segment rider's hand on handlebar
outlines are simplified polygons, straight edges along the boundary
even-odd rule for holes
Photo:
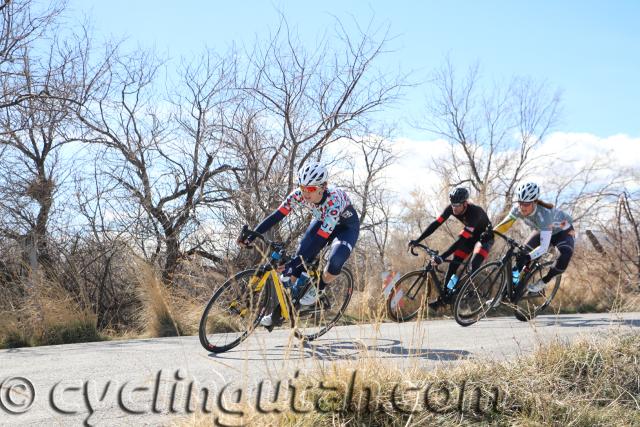
[[[243,239],[242,236],[237,239],[237,242],[241,247],[246,248],[250,248],[252,242],[247,238]]]
[[[237,243],[242,247],[244,248],[248,248],[252,247],[253,239],[247,232],[249,228],[245,225],[241,231],[240,234],[237,239]]]
[[[411,248],[417,245],[418,243],[419,245],[419,240],[410,240],[408,244],[408,248]]]

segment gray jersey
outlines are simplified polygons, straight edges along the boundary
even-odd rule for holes
[[[553,235],[561,231],[569,229],[572,225],[573,219],[567,214],[561,210],[554,208],[549,209],[537,204],[536,207],[535,212],[528,216],[522,215],[516,202],[512,208],[509,214],[510,219],[522,219],[529,226],[537,230],[542,231],[551,230]]]

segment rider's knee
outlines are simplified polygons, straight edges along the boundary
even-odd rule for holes
[[[350,248],[346,245],[341,244],[336,247],[332,252],[328,262],[327,271],[331,275],[335,276],[339,275],[341,271],[343,266],[349,257],[351,252]]]

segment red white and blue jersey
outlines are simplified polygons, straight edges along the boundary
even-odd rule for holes
[[[278,211],[285,216],[287,215],[298,206],[304,206],[310,209],[315,220],[322,223],[316,234],[324,238],[328,238],[338,224],[348,224],[352,221],[357,220],[357,215],[346,192],[339,188],[328,186],[319,204],[317,204],[305,201],[302,192],[299,188],[290,193],[281,204]]]
[[[308,262],[316,257],[325,245],[331,240],[339,250],[331,252],[329,266],[335,265],[334,271],[337,275],[342,265],[346,261],[357,240],[359,232],[359,220],[358,215],[345,191],[334,187],[327,187],[319,203],[305,202],[301,189],[296,189],[288,195],[278,208],[274,211],[257,226],[255,231],[259,233],[265,233],[280,221],[298,206],[304,206],[310,209],[314,218],[302,238],[296,254],[288,264],[286,269],[287,275],[293,275],[297,277],[303,265],[300,260],[304,259]],[[340,257],[340,262],[336,261]]]

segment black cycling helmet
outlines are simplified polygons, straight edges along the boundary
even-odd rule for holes
[[[468,189],[463,187],[455,187],[449,194],[449,198],[451,202],[452,203],[459,204],[464,202],[468,200],[470,194]]]

